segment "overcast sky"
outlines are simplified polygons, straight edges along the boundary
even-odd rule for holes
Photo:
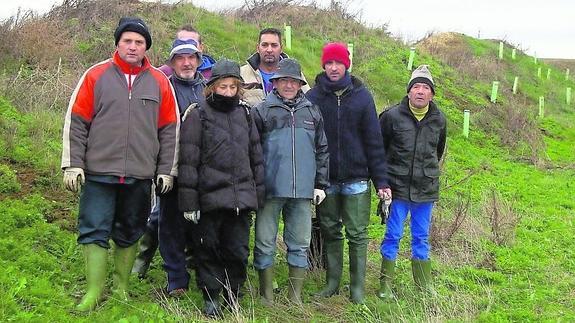
[[[369,24],[378,25],[387,24],[391,33],[408,41],[420,39],[430,32],[457,31],[474,37],[503,39],[518,46],[529,54],[541,57],[575,59],[575,0],[528,1],[524,0],[445,0],[423,1],[387,0],[342,0],[342,3],[350,3],[349,12],[360,12],[362,19]],[[16,13],[18,7],[25,9],[33,9],[43,12],[62,0],[17,0],[15,1],[4,1],[0,7],[0,19],[4,19]],[[192,0],[194,4],[214,10],[242,5],[245,0],[228,0],[224,1],[206,0]],[[317,3],[328,4],[330,0],[316,0]],[[178,0],[165,0],[163,2],[177,2]]]

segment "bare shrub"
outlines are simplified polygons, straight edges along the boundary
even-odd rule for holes
[[[293,26],[297,26],[298,32],[316,37],[323,34],[327,40],[340,40],[358,37],[370,31],[362,24],[361,11],[354,12],[349,10],[351,0],[332,0],[327,8],[322,8],[314,1],[290,0],[246,0],[244,5],[231,13],[230,14],[244,21],[255,24],[261,27],[273,26],[277,26],[284,23]],[[370,32],[382,32],[386,38],[390,36],[385,30],[384,26],[380,30],[375,29]],[[345,24],[345,28],[342,28],[342,24]]]
[[[434,248],[439,248],[450,242],[461,228],[468,215],[468,213],[470,206],[470,199],[459,195],[451,219],[445,219],[445,213],[441,212],[434,218],[430,232],[430,239]]]
[[[452,32],[444,33],[432,34],[420,41],[417,45],[418,49],[433,56],[460,72],[462,72],[458,75],[472,75],[480,80],[489,81],[503,77],[502,70],[499,65],[498,61],[489,58],[484,56],[475,56],[466,41],[463,34]]]
[[[481,241],[486,235],[479,218],[471,216],[473,206],[469,197],[460,193],[455,200],[438,203],[432,218],[432,225],[430,231],[430,241],[434,255],[441,263],[460,266],[463,265],[477,265],[478,260],[485,253],[481,245]]]
[[[515,230],[520,220],[520,215],[515,213],[511,203],[503,199],[503,197],[493,188],[483,193],[482,210],[489,223],[490,232],[491,232],[490,240],[500,246],[510,245],[514,241],[515,235]]]
[[[60,64],[53,68],[47,68],[43,69],[38,66],[34,69],[30,69],[22,65],[17,74],[9,78],[0,78],[0,87],[7,98],[11,100],[15,107],[24,112],[30,112],[36,110],[51,110],[62,111],[66,108],[68,99],[74,88],[74,84],[77,80],[79,76],[74,75],[71,70],[62,68],[61,59]]]
[[[535,165],[540,166],[544,165],[545,161],[545,153],[546,147],[543,138],[543,134],[540,130],[533,111],[526,109],[530,104],[528,100],[525,96],[511,95],[507,95],[509,101],[503,108],[499,105],[491,104],[477,114],[476,119],[477,124],[484,129],[497,134],[503,144],[514,149],[516,154],[521,158]]]

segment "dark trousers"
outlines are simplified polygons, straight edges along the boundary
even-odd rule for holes
[[[234,210],[220,210],[201,214],[200,221],[194,229],[193,241],[194,245],[194,257],[197,263],[196,276],[197,287],[201,290],[207,290],[218,293],[224,286],[229,288],[236,293],[246,280],[246,276],[249,251],[249,237],[251,217],[250,212],[242,211],[238,216]]]
[[[169,292],[175,289],[182,288],[188,288],[189,284],[190,276],[187,270],[186,254],[185,249],[192,234],[191,232],[193,224],[185,219],[182,212],[179,211],[178,200],[178,191],[176,186],[174,189],[166,194],[160,196],[159,234],[159,248],[161,256],[164,261],[164,268],[167,274],[168,282],[167,291]]]
[[[77,241],[81,244],[90,244],[94,243],[104,248],[109,248],[109,238],[113,240],[118,247],[125,248],[130,246],[138,241],[143,234],[146,225],[147,215],[150,211],[151,205],[151,180],[136,180],[128,184],[109,183],[94,181],[88,179],[83,187],[80,199],[80,207],[78,221],[79,236]]]

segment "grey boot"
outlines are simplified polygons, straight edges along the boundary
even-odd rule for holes
[[[392,286],[392,281],[395,275],[395,268],[396,262],[394,261],[383,258],[382,261],[380,275],[380,288],[378,293],[378,297],[383,300],[393,300],[394,297],[391,286]]]
[[[269,267],[258,271],[259,281],[259,291],[261,298],[262,304],[266,306],[272,306],[274,301],[273,284],[273,267]]]
[[[289,268],[288,293],[288,299],[293,302],[297,304],[302,304],[301,294],[306,273],[307,269],[303,268],[290,266]]]
[[[158,247],[157,231],[155,235],[148,231],[146,231],[142,237],[139,242],[139,247],[138,254],[135,260],[134,265],[132,269],[132,273],[137,273],[139,278],[141,279],[145,278],[146,275]]]

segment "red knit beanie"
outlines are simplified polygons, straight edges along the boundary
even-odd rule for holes
[[[323,48],[322,55],[321,59],[322,67],[324,67],[326,63],[333,60],[341,63],[345,65],[346,69],[349,69],[350,65],[349,51],[347,49],[346,45],[342,43],[327,43]]]

